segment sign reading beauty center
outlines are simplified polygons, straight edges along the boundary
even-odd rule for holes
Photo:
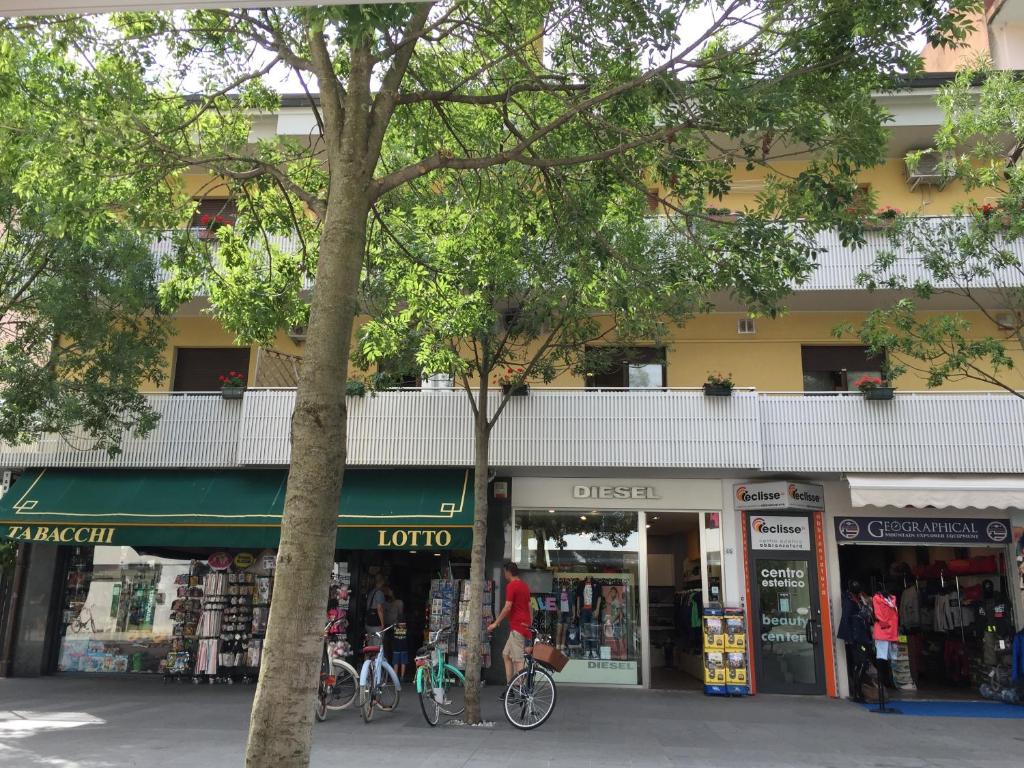
[[[824,508],[824,492],[821,486],[782,481],[738,484],[734,486],[735,508],[746,511],[783,509],[802,510],[820,510]]]
[[[1005,519],[970,518],[882,517],[840,517],[835,519],[836,535],[838,543],[855,542],[935,544],[940,545],[988,544],[1005,544],[1010,541],[1011,531],[1009,521]]]

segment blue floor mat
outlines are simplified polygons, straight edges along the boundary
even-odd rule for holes
[[[929,717],[997,718],[1006,719],[1024,719],[1024,706],[1007,704],[998,702],[976,701],[898,701],[886,701],[887,706],[896,709],[903,715]],[[876,709],[878,704],[873,703],[862,705],[869,710]]]

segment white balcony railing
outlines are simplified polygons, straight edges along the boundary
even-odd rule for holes
[[[865,401],[859,394],[841,396],[736,392],[729,398],[705,397],[695,390],[619,391],[533,389],[528,396],[513,398],[492,435],[491,464],[501,468],[663,468],[789,472],[895,472],[1024,473],[1024,400],[999,393],[940,394],[901,392],[890,402]],[[147,440],[125,434],[122,453],[114,459],[99,451],[82,450],[89,443],[81,436],[62,439],[48,434],[26,445],[0,445],[0,468],[40,467],[209,468],[284,466],[290,462],[290,420],[295,398],[294,390],[249,390],[242,401],[223,400],[218,394],[159,394],[149,396],[162,421]],[[353,466],[470,466],[473,462],[472,418],[467,396],[458,391],[395,391],[349,400],[348,451]]]
[[[910,286],[919,280],[931,278],[923,266],[920,257],[908,248],[898,246],[894,248],[886,231],[869,231],[865,233],[865,244],[857,247],[844,245],[835,230],[818,234],[815,241],[821,251],[816,267],[807,282],[793,289],[798,292],[858,290],[857,276],[869,269],[882,252],[893,252],[896,258],[891,268],[882,277],[902,276]],[[989,276],[972,278],[972,285],[979,288],[1012,286],[1022,284],[1022,271],[1009,267],[996,270]],[[173,231],[167,231],[155,240],[153,246],[153,255],[161,261],[173,255]],[[275,236],[269,238],[272,246],[285,252],[293,252],[300,248],[298,236]],[[1024,239],[1005,244],[1005,249],[1024,265]],[[937,226],[948,217],[922,217],[926,224]],[[158,280],[163,281],[169,278],[169,272],[160,264],[158,268]],[[313,282],[310,277],[303,286],[309,290]],[[941,283],[939,287],[952,287],[952,283]]]

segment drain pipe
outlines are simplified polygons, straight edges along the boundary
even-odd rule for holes
[[[15,566],[13,571],[11,591],[6,618],[3,628],[3,635],[0,646],[4,655],[0,659],[0,676],[5,678],[10,676],[13,663],[13,653],[14,631],[18,616],[19,599],[23,586],[25,570],[25,565],[28,555],[27,546],[23,543],[19,543],[15,555]]]

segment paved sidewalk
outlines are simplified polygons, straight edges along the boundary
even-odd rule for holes
[[[761,696],[750,699],[714,699],[695,693],[562,687],[553,718],[536,732],[515,732],[500,717],[495,688],[485,692],[485,717],[496,720],[492,727],[427,727],[414,694],[407,690],[396,713],[377,713],[371,725],[364,725],[355,711],[331,712],[327,722],[315,724],[313,766],[384,766],[388,768],[454,768],[471,765],[489,768],[620,768],[627,766],[714,768],[1019,768],[1024,762],[1024,720],[919,718],[874,715],[849,703],[818,698]],[[163,685],[158,679],[53,678],[0,680],[0,766],[67,768],[196,768],[241,766],[252,686]]]

